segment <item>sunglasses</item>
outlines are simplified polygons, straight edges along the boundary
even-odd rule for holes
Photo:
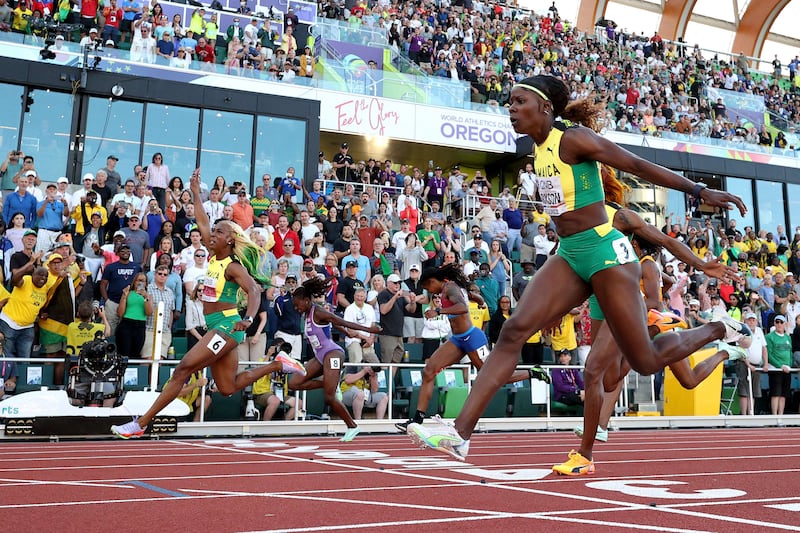
[[[169,273],[167,272],[156,272],[156,275],[163,276],[168,276]]]
[[[205,254],[199,253],[201,254],[195,254],[195,257],[206,257],[206,254]]]

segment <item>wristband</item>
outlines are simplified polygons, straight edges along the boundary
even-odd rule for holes
[[[692,190],[692,195],[699,200],[701,191],[707,188],[709,186],[708,185],[704,183],[699,182],[694,185],[694,186]]]
[[[242,318],[242,321],[247,321],[251,323],[253,322],[253,317],[249,316],[246,316]]]

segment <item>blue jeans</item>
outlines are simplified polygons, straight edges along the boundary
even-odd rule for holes
[[[29,358],[31,355],[34,337],[34,329],[32,326],[19,330],[12,329],[5,321],[0,320],[0,333],[4,334],[5,340],[3,355],[7,357]]]
[[[520,251],[522,242],[521,230],[517,229],[509,229],[508,234],[508,238],[507,245],[509,252],[513,252],[515,250]]]

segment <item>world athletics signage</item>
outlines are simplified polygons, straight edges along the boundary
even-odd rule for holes
[[[419,105],[395,100],[320,90],[316,92],[321,104],[321,130],[344,132],[369,136],[377,136],[461,148],[472,148],[484,151],[515,153],[518,136],[513,130],[507,117],[472,111]]]

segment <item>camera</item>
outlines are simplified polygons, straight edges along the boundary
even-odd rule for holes
[[[383,368],[380,366],[372,366],[371,369],[375,374],[382,372]]]

